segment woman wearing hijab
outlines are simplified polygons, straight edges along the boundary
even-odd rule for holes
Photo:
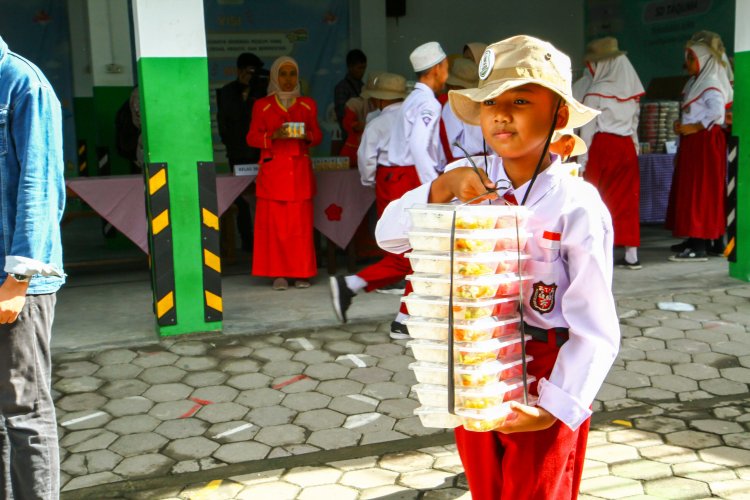
[[[472,42],[466,44],[463,49],[463,57],[472,61],[478,65],[481,58],[483,54],[487,47],[487,44],[480,42]]]
[[[721,238],[725,231],[725,218],[726,139],[721,127],[725,120],[725,109],[732,105],[733,91],[723,60],[724,48],[719,35],[709,32],[699,32],[686,45],[685,66],[690,77],[683,90],[680,121],[674,123],[674,130],[681,136],[677,153],[666,223],[667,228],[672,229],[674,236],[689,238],[681,244],[673,247],[678,253],[668,259],[677,262],[706,261],[709,240]]]
[[[257,200],[252,275],[275,278],[273,285],[274,290],[285,290],[288,286],[287,278],[295,278],[297,289],[310,287],[309,278],[316,276],[317,268],[313,240],[313,198],[316,187],[308,149],[320,143],[322,136],[317,119],[317,106],[313,99],[301,96],[297,62],[289,57],[280,57],[272,64],[267,96],[254,103],[247,144],[261,149],[260,168],[256,183]],[[304,132],[296,125],[286,125],[304,123]]]
[[[583,177],[597,188],[613,219],[615,246],[625,247],[625,256],[616,262],[617,266],[634,270],[641,269],[637,251],[640,244],[639,198],[640,177],[636,146],[638,142],[637,131],[640,110],[639,99],[645,92],[636,72],[624,52],[620,51],[616,39],[611,36],[593,41],[588,44],[585,57],[587,69],[592,78],[583,98],[584,104],[602,112],[597,117],[581,129],[581,137],[588,146],[588,154],[578,159],[585,172]]]

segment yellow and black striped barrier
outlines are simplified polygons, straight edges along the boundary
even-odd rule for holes
[[[78,140],[77,154],[78,172],[78,176],[88,176],[89,174],[88,170],[87,155],[88,155],[87,148],[86,140]]]
[[[206,322],[212,322],[221,321],[223,317],[223,308],[221,282],[221,270],[219,220],[216,190],[216,177],[214,164],[210,162],[198,162],[198,176],[199,204],[201,215],[201,243],[203,259],[204,317]]]
[[[162,326],[175,325],[177,321],[175,302],[175,289],[173,243],[170,213],[170,198],[168,186],[167,163],[151,163],[146,165],[146,193],[149,227],[149,243],[154,301],[154,311],[156,315],[158,325]]]

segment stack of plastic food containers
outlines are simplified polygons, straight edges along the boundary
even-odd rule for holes
[[[676,140],[677,136],[673,129],[673,123],[679,119],[679,102],[675,101],[652,101],[641,103],[641,109],[638,134],[641,144],[648,143],[648,151],[642,146],[642,153],[665,153],[665,142]]]
[[[529,212],[523,207],[499,205],[450,205],[428,204],[409,209],[412,223],[409,239],[413,251],[408,254],[414,274],[409,276],[414,292],[403,299],[411,316],[407,323],[412,340],[407,344],[412,350],[416,361],[410,365],[418,381],[414,389],[422,406],[414,410],[426,427],[454,427],[461,425],[471,431],[489,431],[501,424],[509,412],[509,400],[523,401],[524,391],[520,318],[518,312],[520,287],[527,287],[530,279],[524,274],[529,257],[523,252],[529,234],[525,228]],[[451,325],[453,330],[454,414],[448,411],[449,335]],[[449,324],[451,285],[452,291],[453,325]],[[456,228],[452,232],[454,211]]]

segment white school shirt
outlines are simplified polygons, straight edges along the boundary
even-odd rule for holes
[[[397,121],[391,131],[391,140],[389,146],[389,158],[393,165],[404,166],[415,165],[421,184],[432,182],[442,170],[445,162],[440,146],[439,131],[439,124],[441,107],[432,90],[425,84],[418,82],[405,100],[401,109],[401,119]]]
[[[441,112],[441,117],[445,125],[446,134],[451,152],[454,158],[463,158],[466,154],[457,147],[453,146],[453,142],[457,140],[470,155],[477,155],[482,154],[484,145],[481,127],[464,123],[456,117],[447,101]]]
[[[388,157],[388,151],[390,139],[390,134],[395,122],[399,119],[402,102],[397,102],[386,107],[367,124],[363,132],[357,154],[358,166],[361,176],[362,185],[370,187],[375,186],[376,172],[378,165],[387,166],[392,165]]]
[[[613,231],[611,217],[595,188],[581,179],[572,177],[556,155],[555,162],[537,177],[526,204],[533,211],[527,227],[533,234],[525,248],[531,257],[528,274],[533,277],[531,289],[524,297],[524,318],[528,324],[542,328],[564,327],[569,329],[569,339],[561,348],[549,379],[540,379],[538,404],[575,431],[591,414],[590,407],[619,351],[620,329],[611,288],[613,271]],[[380,247],[392,253],[401,253],[410,249],[407,235],[411,226],[407,208],[415,204],[427,202],[431,186],[426,184],[407,193],[401,198],[389,204],[376,226],[376,237]],[[539,284],[552,288],[554,300],[548,313],[532,307]],[[489,157],[488,177],[496,181],[508,181],[501,160],[494,155]],[[520,203],[528,187],[528,183],[511,191]],[[544,232],[560,233],[560,242],[544,238]],[[446,170],[468,165],[464,159],[449,164]],[[477,165],[484,165],[483,157],[479,156],[473,158]]]
[[[595,133],[601,132],[631,137],[637,150],[638,142],[637,132],[640,112],[640,107],[638,99],[630,99],[626,101],[621,101],[615,98],[608,98],[589,94],[584,99],[583,103],[588,106],[601,111],[598,116],[580,128],[580,136],[590,150]],[[587,162],[587,154],[578,156],[578,161],[584,169]]]
[[[686,108],[682,108],[681,124],[690,124],[701,123],[707,130],[713,125],[720,125],[724,124],[725,118],[725,107],[726,101],[723,95],[720,91],[713,89],[709,89],[704,92]]]

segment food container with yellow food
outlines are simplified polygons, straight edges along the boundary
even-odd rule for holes
[[[503,424],[512,411],[511,401],[523,402],[522,397],[517,398],[510,398],[499,405],[480,409],[461,408],[457,408],[455,414],[460,417],[463,427],[467,430],[477,432],[487,432],[495,429]],[[527,401],[528,406],[536,406],[538,398],[530,396]]]
[[[516,355],[500,361],[473,366],[454,366],[454,381],[456,386],[465,387],[480,387],[489,384],[522,376],[523,370],[522,360],[520,355]],[[526,355],[527,363],[533,361],[533,356]]]
[[[515,314],[518,310],[519,297],[512,297],[470,300],[454,298],[453,305],[453,312],[454,320],[471,320],[494,316],[503,317]],[[400,300],[406,304],[409,315],[427,318],[448,319],[449,301],[446,297],[423,296],[416,294],[412,294]]]
[[[530,257],[523,253],[519,256],[518,252],[494,252],[475,254],[459,252],[454,253],[453,271],[456,275],[467,276],[478,276],[495,274],[514,273],[519,270],[519,262],[522,273],[526,270]],[[433,274],[449,274],[451,269],[449,252],[419,252],[415,251],[405,255],[410,261],[413,272]]]
[[[467,409],[483,409],[498,406],[507,401],[514,400],[522,401],[524,389],[523,380],[520,378],[516,378],[505,381],[501,381],[480,387],[470,388],[460,388],[455,391],[456,408]],[[527,379],[527,386],[537,379],[530,375]],[[443,395],[447,406],[447,387]],[[433,400],[439,402],[439,395],[435,394]]]
[[[459,321],[454,322],[454,326],[453,330],[454,340],[460,342],[474,342],[487,340],[490,338],[499,338],[514,335],[521,337],[517,335],[520,329],[520,317],[517,315],[502,318],[488,318],[479,320]]]
[[[450,229],[453,222],[453,212],[456,211],[455,225],[456,229],[492,229],[498,227],[516,227],[523,228],[528,220],[529,212],[527,208],[522,206],[511,206],[500,204],[476,204],[468,205],[446,204],[418,204],[408,209],[411,219],[412,227],[428,229]]]
[[[520,327],[520,316],[516,314],[502,319],[491,317],[474,320],[454,320],[454,340],[461,342],[473,342],[486,340],[511,334],[518,331]],[[411,316],[405,321],[412,338],[447,342],[448,338],[449,324],[446,319],[426,318]]]
[[[484,253],[505,250],[523,250],[529,237],[530,233],[523,229],[518,232],[514,229],[495,229],[475,230],[455,229],[453,251],[471,253]],[[408,232],[408,236],[411,248],[415,251],[444,252],[449,252],[451,248],[451,231],[447,229],[415,229]]]
[[[504,343],[497,339],[490,339],[482,342],[458,342],[454,343],[454,361],[459,364],[466,365],[476,365],[496,360],[497,355]],[[418,339],[407,342],[406,346],[412,349],[416,360],[437,363],[448,363],[448,346],[447,342]]]
[[[460,409],[456,410],[456,415],[460,418],[461,424],[466,430],[476,432],[489,432],[502,425],[507,417],[511,412],[511,408],[509,402],[498,406],[482,409]]]
[[[493,274],[484,276],[471,277],[453,276],[453,295],[455,299],[476,299],[493,298],[497,296],[507,296],[518,294],[520,285],[519,280],[528,283],[531,277],[525,276],[521,277],[511,274]],[[451,275],[446,275],[416,273],[405,277],[411,282],[414,292],[418,295],[426,296],[445,297],[449,296],[451,289]]]
[[[423,426],[430,428],[454,428],[461,425],[461,418],[448,412],[446,407],[439,408],[426,406],[422,406],[414,409],[414,414],[418,416]]]

